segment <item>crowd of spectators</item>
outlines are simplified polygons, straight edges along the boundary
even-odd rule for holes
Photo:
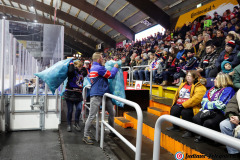
[[[122,66],[137,66],[148,65],[152,68],[153,74],[153,82],[164,86],[170,84],[180,86],[174,99],[170,114],[174,116],[179,117],[192,122],[240,139],[240,109],[239,105],[240,97],[240,93],[234,94],[240,87],[240,15],[238,6],[235,6],[232,11],[228,9],[221,16],[215,11],[213,17],[206,15],[201,19],[190,22],[182,27],[172,31],[168,30],[163,34],[159,32],[142,39],[134,42],[128,43],[123,47],[112,50],[104,51],[103,56],[105,61],[112,60],[122,60]],[[150,77],[150,67],[140,67],[134,69],[132,73],[135,80],[149,81]],[[208,78],[214,78],[214,84],[208,91],[205,86]],[[239,154],[240,152],[235,149],[228,146],[228,154]],[[189,137],[194,134],[188,131],[183,136],[183,138]],[[170,130],[178,130],[180,127],[174,126],[167,129]],[[200,135],[194,142],[199,142],[204,139]],[[194,114],[194,108],[198,108],[198,113]]]

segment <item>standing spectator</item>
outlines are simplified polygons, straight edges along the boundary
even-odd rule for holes
[[[93,65],[90,72],[91,85],[90,96],[90,109],[88,118],[85,124],[83,141],[87,144],[93,144],[93,141],[91,140],[90,133],[89,128],[90,130],[91,123],[94,119],[97,113],[102,102],[102,97],[105,93],[109,93],[108,80],[109,79],[114,78],[116,74],[118,71],[118,64],[115,64],[111,71],[108,71],[103,65],[102,67],[103,59],[101,53],[97,52],[95,52],[92,57],[93,61]],[[113,128],[114,124],[114,110],[112,102],[110,98],[107,98],[106,103],[106,108],[109,114],[108,121],[108,122]],[[109,136],[114,136],[114,133],[110,132]]]
[[[201,103],[202,108],[200,112],[196,114],[193,118],[193,122],[199,125],[218,131],[220,131],[220,130],[219,126],[220,122],[224,120],[224,115],[226,106],[231,98],[234,96],[235,92],[233,88],[232,89],[233,84],[230,78],[227,74],[219,73],[215,79],[214,82],[214,87],[213,87],[207,91],[202,100]],[[195,142],[199,142],[203,140],[203,136],[198,136],[195,140]]]
[[[72,131],[72,126],[71,126],[73,110],[73,108],[74,104],[76,108],[75,117],[75,122],[73,126],[77,131],[81,131],[81,128],[79,124],[79,119],[81,111],[82,105],[82,97],[83,79],[86,75],[87,77],[87,70],[83,67],[83,63],[78,60],[73,63],[73,61],[70,62],[68,69],[68,74],[67,72],[68,77],[68,81],[66,86],[66,90],[64,93],[64,98],[66,101],[68,110],[67,115],[67,123],[68,123],[67,127],[67,131],[70,132]]]
[[[173,103],[170,111],[170,115],[180,118],[178,117],[182,116],[182,119],[192,122],[192,119],[194,115],[193,110],[193,108],[200,108],[202,99],[206,91],[206,87],[199,82],[198,78],[198,73],[195,71],[189,71],[187,75],[186,74],[185,82],[181,84],[177,91],[173,100]],[[175,125],[172,126],[174,127],[170,127],[166,129],[168,130],[179,130],[179,127]],[[190,132],[186,132],[186,133],[182,135],[183,138],[192,136],[192,133]]]
[[[161,85],[163,86],[167,85],[168,79],[169,81],[169,76],[172,76],[176,70],[175,61],[177,60],[171,55],[169,55],[166,65],[166,67],[165,67],[163,72],[162,73],[163,81]]]

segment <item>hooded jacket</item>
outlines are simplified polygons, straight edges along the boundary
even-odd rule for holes
[[[227,61],[223,61],[221,64],[221,68],[222,72],[227,74],[233,71],[232,65],[231,62]],[[224,66],[226,65],[224,64],[228,64],[227,63],[231,65],[231,69],[230,70],[226,70]]]

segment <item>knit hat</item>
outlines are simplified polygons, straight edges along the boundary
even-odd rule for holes
[[[227,61],[223,61],[221,64],[221,69],[223,73],[229,73],[233,71],[233,70],[231,62]],[[230,70],[226,70],[224,66],[226,65],[224,64],[228,64],[227,63],[231,65],[231,69]]]
[[[234,40],[232,40],[228,41],[229,42],[225,45],[231,46],[229,47],[235,48],[235,44],[236,45]]]

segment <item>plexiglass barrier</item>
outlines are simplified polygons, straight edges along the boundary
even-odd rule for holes
[[[3,115],[5,107],[6,109],[6,113],[10,111],[12,114],[20,112],[17,110],[18,106],[14,102],[20,94],[20,101],[24,95],[25,101],[31,101],[31,105],[27,108],[26,113],[32,113],[30,106],[32,106],[33,111],[34,105],[42,108],[37,108],[38,111],[42,111],[41,116],[40,128],[43,129],[45,120],[48,118],[43,115],[48,112],[59,112],[60,100],[57,92],[61,92],[60,88],[54,93],[55,101],[52,100],[52,96],[47,95],[51,94],[42,80],[38,81],[34,74],[41,71],[63,59],[64,51],[64,27],[56,25],[24,22],[9,21],[4,19],[0,21],[0,76],[1,109],[0,110]],[[2,119],[0,121],[0,130],[2,130],[2,126],[4,126]],[[41,106],[40,101],[44,102],[44,106]],[[10,109],[6,107],[10,104]],[[51,105],[49,101],[51,98]],[[45,106],[49,104],[50,106]],[[10,102],[9,101],[10,96]]]

